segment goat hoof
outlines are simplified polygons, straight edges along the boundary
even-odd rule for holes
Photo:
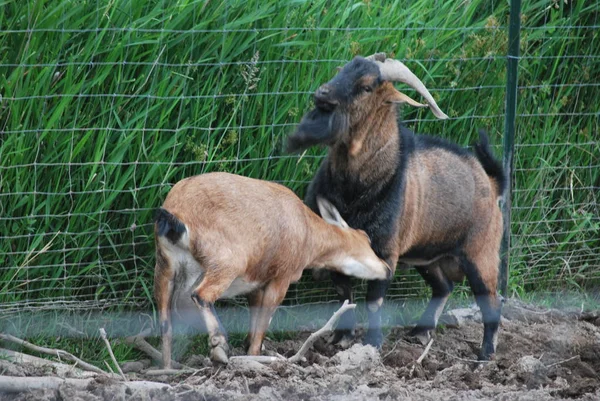
[[[210,359],[214,362],[222,363],[223,364],[227,364],[228,362],[228,355],[227,350],[220,346],[219,346],[212,348],[210,355]]]
[[[409,341],[420,344],[424,346],[425,345],[430,341],[431,337],[431,330],[422,327],[416,326],[409,334]]]
[[[383,334],[380,330],[374,331],[368,330],[363,341],[363,345],[370,345],[380,350],[383,342]]]
[[[495,353],[487,353],[482,351],[478,356],[478,360],[483,362],[484,361],[491,361],[495,359]]]

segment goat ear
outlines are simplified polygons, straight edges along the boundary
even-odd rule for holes
[[[322,218],[328,223],[343,228],[348,228],[348,224],[344,221],[336,207],[327,200],[321,197],[317,197],[317,204]]]
[[[428,107],[428,105],[424,104],[422,104],[414,100],[405,94],[396,90],[395,90],[393,94],[389,97],[386,100],[387,103],[404,104],[408,104],[412,106],[421,108]]]

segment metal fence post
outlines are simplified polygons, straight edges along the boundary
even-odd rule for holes
[[[502,207],[504,227],[501,251],[502,256],[500,269],[499,288],[502,295],[507,297],[510,253],[511,213],[512,182],[513,172],[514,139],[516,126],[516,116],[518,73],[520,34],[521,0],[511,0],[510,11],[509,37],[507,65],[506,103],[503,148],[503,164],[508,180],[508,189]]]

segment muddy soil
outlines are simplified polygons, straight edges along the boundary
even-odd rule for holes
[[[240,363],[214,367],[200,356],[187,361],[199,368],[197,374],[174,377],[150,377],[140,373],[127,373],[132,380],[153,380],[170,384],[170,389],[129,391],[117,382],[96,381],[83,390],[63,384],[58,390],[41,390],[25,393],[0,394],[0,400],[94,401],[115,400],[283,400],[499,400],[600,400],[600,319],[597,313],[571,313],[538,308],[511,300],[504,307],[496,356],[492,362],[478,363],[476,359],[482,336],[481,316],[475,309],[464,309],[445,317],[446,324],[437,330],[431,347],[420,365],[416,363],[426,347],[409,341],[407,328],[392,329],[381,351],[357,343],[345,351],[319,341],[301,365],[278,362],[267,366],[256,363]],[[294,354],[310,333],[301,333],[297,339],[280,342],[265,342],[267,353],[277,353],[287,356]],[[2,361],[0,368],[3,375],[24,376],[40,375],[40,369]],[[145,365],[141,364],[130,369],[137,370]]]

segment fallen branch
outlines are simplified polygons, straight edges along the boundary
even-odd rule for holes
[[[110,356],[119,373],[123,379],[124,381],[128,381],[115,357],[111,346],[109,341],[108,340],[106,332],[104,328],[100,328],[99,330],[102,338],[108,350]]]
[[[0,333],[0,339],[18,344],[33,351],[65,359],[75,363],[82,369],[90,371],[101,374],[108,375],[108,373],[102,370],[97,367],[86,362],[78,358],[70,353],[63,350],[58,349],[54,349],[43,347],[37,346],[24,340],[18,338],[8,334]]]
[[[284,361],[289,360],[284,357],[270,356],[265,356],[257,355],[259,356],[247,355],[243,355],[241,356],[233,356],[229,358],[229,362],[234,362],[238,360],[242,360],[253,361],[265,364],[269,364],[278,361]]]
[[[144,375],[149,376],[176,375],[185,374],[195,374],[201,371],[206,370],[211,368],[203,368],[198,370],[194,369],[150,369],[142,372]]]
[[[413,363],[409,372],[409,377],[413,377],[413,374],[417,365],[421,365],[422,362],[425,357],[429,351],[433,342],[433,338],[432,340],[431,338],[420,357]]]
[[[4,358],[8,358],[9,361],[19,364],[27,364],[39,367],[51,367],[57,375],[63,377],[71,374],[76,376],[85,377],[83,378],[95,377],[97,373],[82,370],[74,366],[41,358],[15,351],[6,349],[0,349],[0,357]]]
[[[148,356],[154,361],[161,365],[162,365],[162,353],[156,349],[144,339],[152,332],[148,329],[143,331],[136,335],[127,337],[123,339],[123,342],[134,347]],[[171,362],[172,367],[176,369],[180,369],[187,368],[186,366],[175,361]]]
[[[110,373],[115,374],[114,370],[112,368],[106,360],[103,361],[109,372],[112,372]]]
[[[299,351],[293,356],[288,359],[289,362],[296,363],[300,361],[304,356],[310,347],[315,343],[317,339],[332,331],[335,325],[343,313],[356,307],[356,304],[349,304],[348,300],[345,300],[343,304],[333,315],[329,320],[322,328],[315,332],[311,334],[301,347]]]
[[[79,389],[87,389],[89,385],[93,384],[96,380],[91,378],[85,379],[77,379],[53,377],[24,377],[0,376],[0,393],[13,393],[24,392],[43,389],[57,390],[63,384]],[[170,388],[168,384],[148,381],[131,381],[129,382],[117,382],[121,385],[132,391],[142,390],[148,390]]]

